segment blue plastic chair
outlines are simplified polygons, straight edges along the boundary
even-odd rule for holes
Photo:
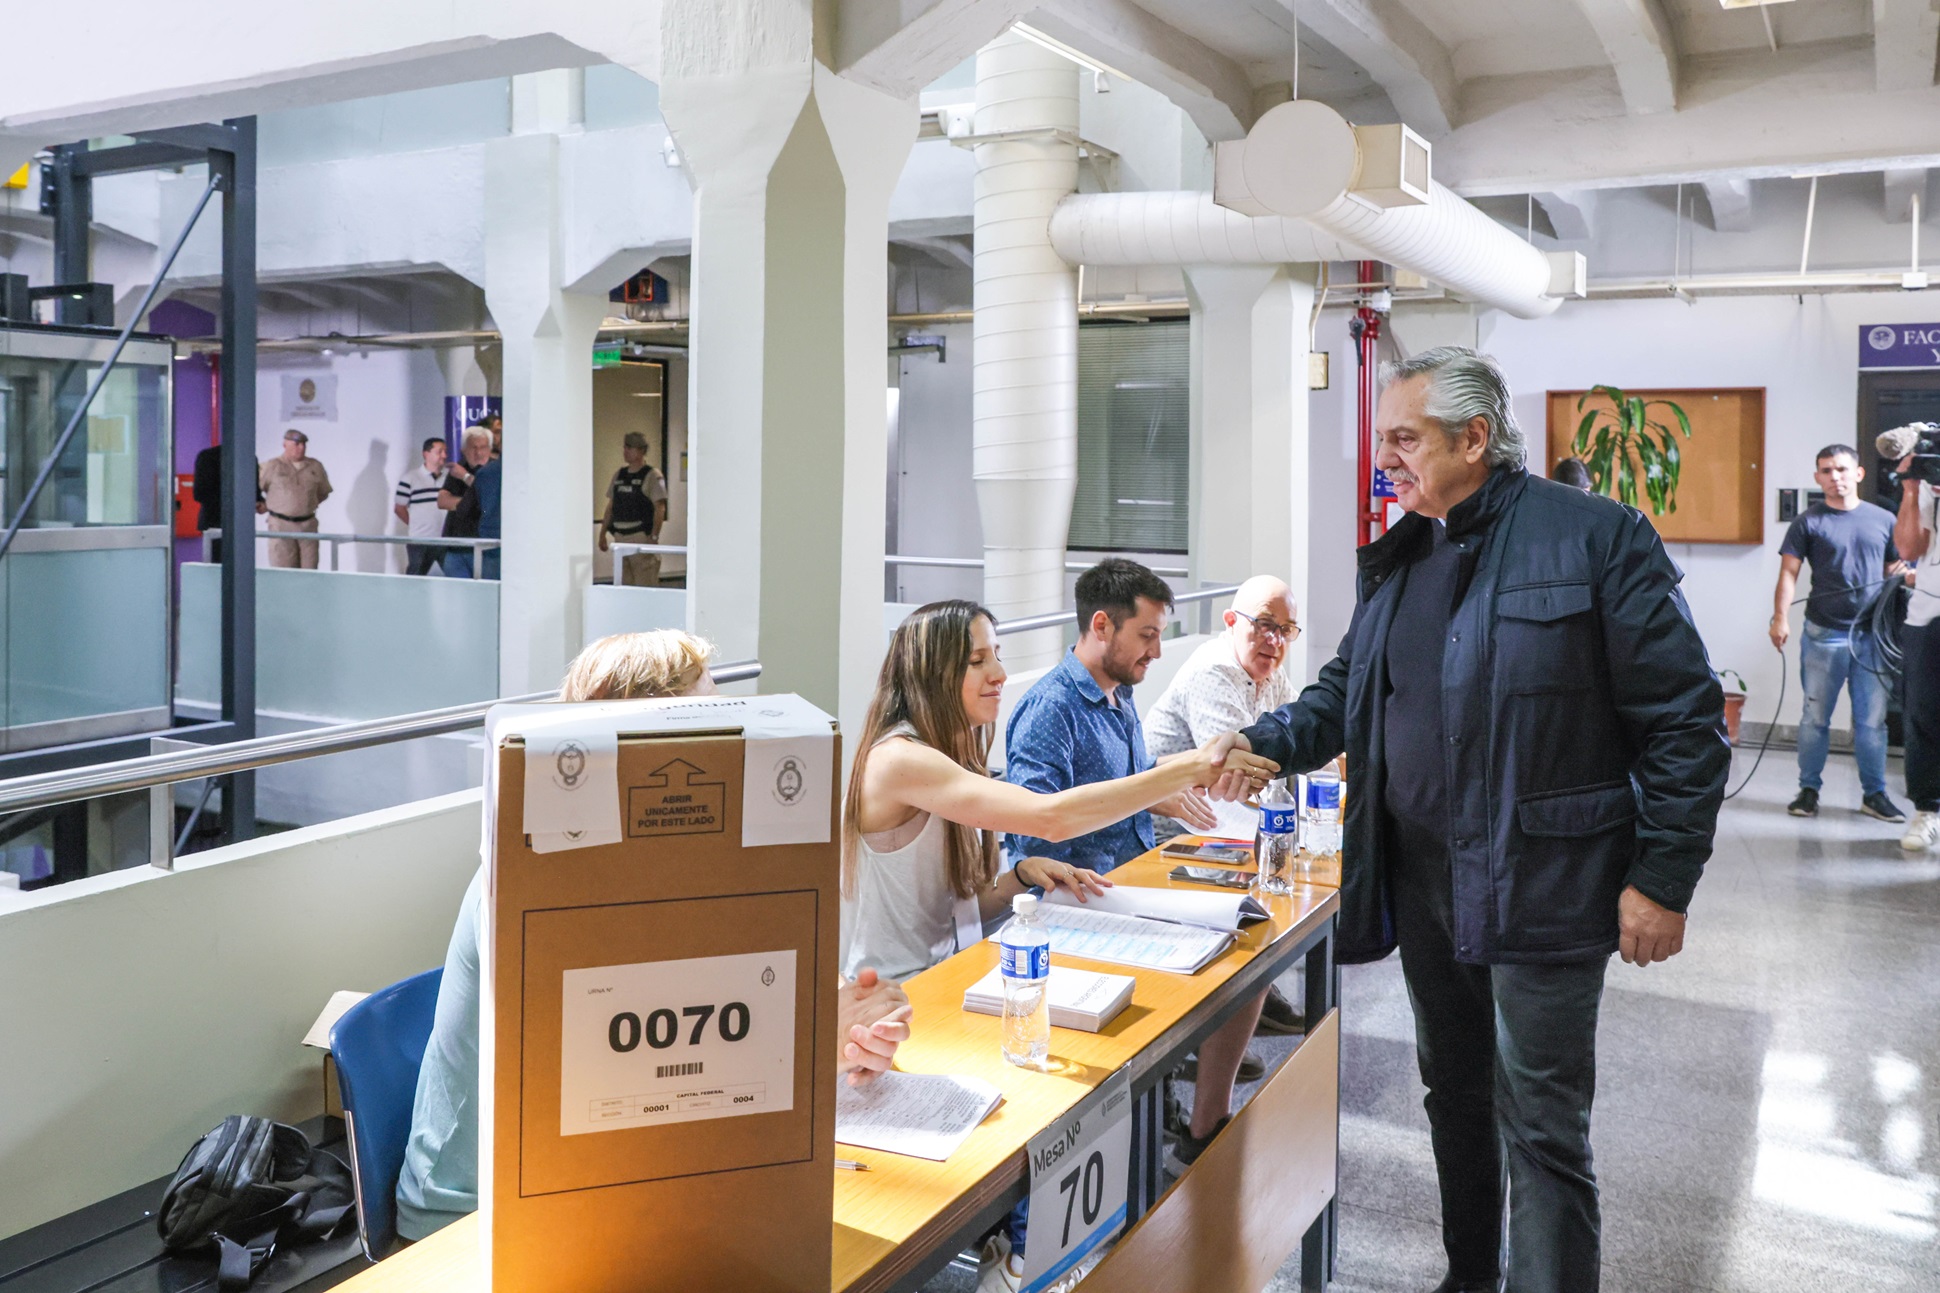
[[[443,969],[439,967],[413,976],[371,994],[349,1010],[333,1026],[330,1036],[331,1051],[337,1066],[351,1156],[359,1237],[366,1257],[374,1263],[387,1254],[396,1241],[395,1193],[410,1132],[418,1075],[432,1028]]]

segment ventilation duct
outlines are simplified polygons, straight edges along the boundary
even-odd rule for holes
[[[1306,99],[1279,105],[1261,116],[1243,143],[1222,145],[1214,200],[1237,211],[1272,212],[1241,219],[1289,219],[1310,224],[1317,233],[1360,248],[1370,257],[1410,270],[1452,291],[1526,319],[1554,312],[1561,299],[1548,295],[1553,279],[1551,259],[1433,180],[1409,188],[1426,193],[1426,201],[1384,205],[1385,179],[1370,179],[1368,192],[1361,192],[1367,159],[1356,129],[1324,104]]]
[[[977,56],[975,98],[973,467],[985,546],[984,601],[1000,619],[1056,611],[1064,603],[1065,553],[1077,473],[1077,321],[1075,272],[1050,244],[1051,212],[1078,186],[1078,69],[1070,60],[1012,33],[983,48]],[[1046,630],[1007,641],[1007,663],[1015,670],[1055,663],[1062,641],[1056,630]]]

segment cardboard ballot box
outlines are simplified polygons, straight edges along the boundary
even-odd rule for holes
[[[486,802],[490,857],[481,1042],[481,1212],[492,1287],[505,1293],[630,1293],[658,1289],[827,1290],[831,1258],[838,939],[837,740],[831,718],[795,696],[500,707],[492,712]]]

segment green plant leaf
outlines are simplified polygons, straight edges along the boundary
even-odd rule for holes
[[[1590,431],[1591,432],[1603,410],[1592,410],[1581,419],[1572,442],[1572,451],[1575,456],[1582,457],[1588,449]]]

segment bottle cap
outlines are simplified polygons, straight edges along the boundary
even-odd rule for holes
[[[1028,917],[1035,914],[1039,900],[1036,895],[1028,892],[1017,895],[1013,898],[1013,914],[1020,917]]]

